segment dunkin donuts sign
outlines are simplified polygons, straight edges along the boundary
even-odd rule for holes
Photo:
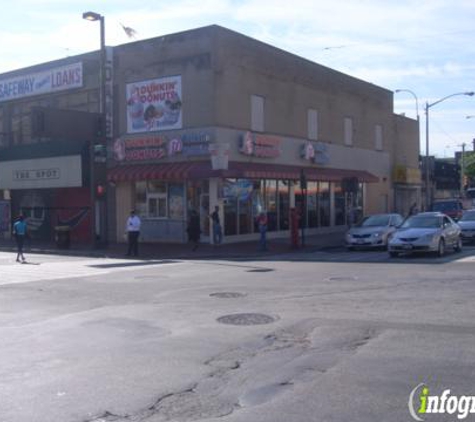
[[[182,107],[181,76],[172,76],[162,78],[128,84],[126,88],[127,114],[127,133],[139,133],[182,128]]]

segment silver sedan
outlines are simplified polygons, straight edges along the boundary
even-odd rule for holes
[[[464,212],[460,220],[457,222],[461,229],[461,233],[462,241],[467,243],[471,243],[475,242],[475,209],[464,211]]]
[[[399,214],[391,213],[389,214],[377,214],[368,216],[363,219],[357,224],[353,226],[347,231],[345,239],[346,243],[346,247],[350,250],[357,248],[386,248],[388,240],[391,235],[403,221],[403,217]]]
[[[403,224],[393,235],[389,241],[388,246],[389,255],[393,257],[401,253],[434,252],[439,256],[443,256],[448,248],[452,248],[456,251],[462,251],[461,228],[449,217],[441,213],[435,212],[427,212],[425,213],[420,213],[407,219]]]

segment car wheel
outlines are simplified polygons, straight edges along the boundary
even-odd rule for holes
[[[459,236],[456,243],[454,246],[454,251],[457,252],[461,252],[463,247],[462,239]]]
[[[440,257],[444,256],[445,252],[445,243],[444,239],[441,238],[439,241],[437,253],[438,256]]]
[[[398,254],[399,253],[390,251],[389,253],[389,257],[394,258],[398,256]]]

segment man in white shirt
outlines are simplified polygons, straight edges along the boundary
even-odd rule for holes
[[[136,215],[135,210],[132,210],[130,215],[127,220],[126,225],[126,230],[128,237],[128,250],[126,255],[129,256],[131,255],[138,256],[138,239],[140,234],[140,230],[141,222],[140,218]]]

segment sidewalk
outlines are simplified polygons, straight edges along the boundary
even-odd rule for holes
[[[270,256],[289,253],[308,253],[318,250],[340,247],[344,245],[344,231],[329,233],[306,236],[305,241],[305,247],[297,249],[291,249],[289,239],[269,239],[268,244],[268,251],[263,252],[258,250],[258,240],[235,243],[227,243],[217,246],[201,243],[196,251],[192,251],[192,244],[158,243],[139,243],[139,259],[243,259],[256,258],[260,259]],[[25,254],[32,253],[38,253],[77,256],[124,258],[127,247],[126,243],[111,243],[105,248],[92,249],[89,245],[73,245],[68,249],[60,249],[53,243],[38,242],[32,241],[31,245],[27,241],[25,247]],[[16,248],[14,240],[0,240],[0,250],[15,252]]]

